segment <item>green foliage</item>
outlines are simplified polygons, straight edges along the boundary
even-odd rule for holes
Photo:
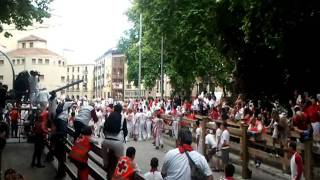
[[[48,5],[53,1],[51,0],[1,0],[0,3],[0,34],[4,31],[3,26],[4,25],[11,25],[13,24],[17,30],[25,30],[25,27],[32,25],[34,21],[41,23],[43,22],[43,18],[47,18],[50,17],[49,9]],[[9,37],[12,35],[8,32],[4,32],[5,37]]]
[[[170,0],[156,0],[152,1],[146,0],[137,0],[133,2],[133,6],[127,13],[130,21],[133,23],[133,27],[129,31],[131,35],[126,34],[119,44],[119,48],[128,56],[129,61],[128,78],[136,82],[138,75],[138,46],[133,46],[138,43],[139,15],[142,14],[143,18],[142,63],[142,77],[146,87],[151,88],[155,85],[156,80],[160,78],[160,59],[161,37],[164,36],[164,71],[170,78],[171,85],[177,93],[189,96],[197,78],[204,79],[209,83],[213,82],[217,85],[223,86],[227,85],[233,65],[222,56],[218,51],[215,44],[214,25],[213,27],[215,0],[197,1],[178,0],[174,1]],[[224,66],[231,66],[232,68],[225,68]]]

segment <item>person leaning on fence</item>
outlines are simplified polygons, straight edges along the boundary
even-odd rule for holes
[[[202,179],[213,180],[212,172],[204,156],[196,151],[194,151],[191,145],[192,141],[192,135],[191,131],[185,128],[180,128],[178,135],[178,139],[177,141],[178,147],[167,152],[165,156],[163,165],[161,173],[165,180],[178,179],[188,180],[195,179]]]
[[[126,121],[121,113],[122,111],[122,105],[118,104],[114,106],[114,112],[111,112],[107,119],[105,121],[103,132],[104,132],[105,138],[102,143],[102,153],[104,165],[105,168],[107,173],[107,179],[110,180],[114,171],[117,162],[120,157],[124,156],[125,144],[125,139],[128,133],[127,128]]]
[[[82,129],[80,136],[77,139],[72,147],[70,152],[69,157],[71,160],[76,166],[78,170],[78,179],[81,180],[88,180],[89,175],[89,171],[88,160],[89,152],[92,148],[92,143],[96,143],[95,142],[92,138],[91,140],[92,131],[90,127],[84,127],[86,128]]]
[[[81,132],[81,131],[89,126],[89,122],[92,118],[95,123],[98,121],[98,116],[97,118],[96,112],[94,108],[94,103],[90,103],[90,105],[86,105],[82,106],[75,118],[74,124],[75,136],[74,134],[75,141],[79,136]]]
[[[47,137],[48,131],[47,126],[46,126],[49,115],[47,110],[43,110],[45,111],[42,111],[39,118],[35,120],[33,131],[34,151],[31,165],[32,167],[37,166],[35,167],[41,168],[46,167],[41,164],[41,157],[43,153],[45,141]],[[35,162],[37,159],[37,165],[36,162]]]

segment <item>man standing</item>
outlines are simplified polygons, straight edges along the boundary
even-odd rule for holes
[[[290,142],[289,145],[289,153],[291,156],[290,166],[291,170],[291,180],[300,180],[302,176],[303,170],[303,164],[301,155],[296,151],[297,144],[294,142]]]
[[[220,142],[221,156],[223,167],[224,167],[228,164],[229,160],[229,147],[230,149],[229,144],[230,134],[227,128],[227,122],[225,122],[221,124],[222,135],[221,136]]]
[[[177,179],[190,180],[191,180],[191,169],[189,164],[189,160],[186,153],[190,156],[190,158],[201,171],[206,175],[207,179],[208,180],[213,180],[212,172],[204,156],[197,152],[198,151],[193,151],[191,144],[192,142],[192,135],[190,131],[187,129],[183,128],[179,130],[177,144],[178,144],[178,148],[173,149],[168,152],[165,156],[163,165],[162,170],[162,174],[165,180]]]

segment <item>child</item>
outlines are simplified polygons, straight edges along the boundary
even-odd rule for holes
[[[150,164],[151,168],[150,172],[145,173],[144,176],[145,180],[163,180],[161,173],[162,172],[159,172],[157,168],[158,168],[158,160],[155,156],[153,159],[152,157]]]
[[[91,127],[87,127],[83,129],[80,135],[73,146],[70,152],[69,157],[74,164],[75,164],[78,170],[78,176],[79,180],[88,180],[89,172],[89,168],[87,163],[88,159],[88,154],[92,147],[91,143],[94,143],[92,139],[91,138],[92,131]]]
[[[235,171],[235,167],[231,164],[229,164],[225,166],[225,176],[224,180],[234,180],[233,175]]]

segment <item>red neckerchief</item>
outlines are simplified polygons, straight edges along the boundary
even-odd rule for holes
[[[183,144],[183,145],[178,147],[181,154],[182,153],[183,153],[187,151],[192,151],[193,150],[192,146],[187,144]]]
[[[234,178],[232,177],[225,177],[225,179],[223,180],[234,180]]]
[[[155,169],[151,169],[150,172],[154,174],[155,171],[157,171],[157,168],[153,168]]]

